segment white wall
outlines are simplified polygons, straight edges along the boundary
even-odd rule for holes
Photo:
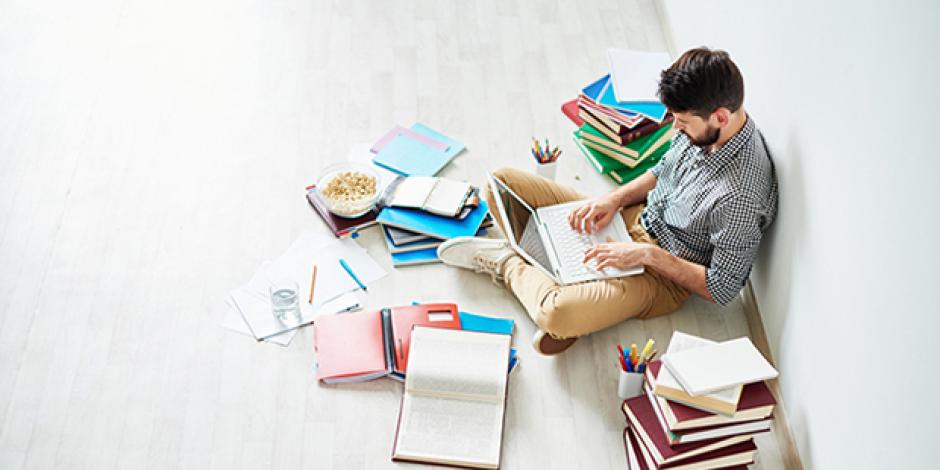
[[[940,2],[821,1],[662,0],[663,22],[672,35],[675,54],[700,44],[727,50],[742,70],[746,83],[746,108],[766,136],[776,165],[781,194],[779,215],[751,277],[778,368],[783,397],[804,466],[811,469],[860,468],[932,468],[935,431],[940,420],[938,377],[940,357],[940,307],[940,248],[940,184],[939,119],[940,6]]]

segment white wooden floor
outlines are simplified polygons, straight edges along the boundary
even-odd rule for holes
[[[559,106],[606,70],[606,46],[665,51],[664,37],[651,0],[517,1],[298,1],[0,0],[0,469],[275,468],[362,469],[417,466],[390,463],[389,454],[402,385],[388,380],[334,387],[316,385],[310,331],[303,331],[288,349],[257,343],[218,327],[226,292],[246,281],[264,260],[276,258],[302,230],[325,230],[303,200],[303,189],[325,164],[343,160],[352,143],[373,141],[393,125],[420,121],[466,142],[468,149],[444,173],[480,183],[487,169],[504,165],[527,167],[528,140],[534,135],[562,143],[559,180],[594,195],[612,187],[578,156]],[[435,266],[401,269],[370,287],[366,305],[404,304],[414,299],[457,302],[464,310],[515,318],[522,366],[513,374],[502,464],[507,469],[624,469],[623,420],[615,393],[614,343],[640,342],[650,335],[663,347],[674,328],[720,340],[748,333],[739,301],[723,310],[694,299],[675,315],[646,321],[630,321],[583,340],[559,358],[540,357],[527,345],[534,328],[518,304],[485,276]],[[759,438],[759,469],[782,467],[772,435]],[[374,229],[359,240],[378,261],[389,266],[384,245]]]

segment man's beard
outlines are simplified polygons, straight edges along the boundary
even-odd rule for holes
[[[712,145],[718,141],[720,133],[720,128],[717,127],[713,128],[709,126],[706,133],[705,137],[701,139],[693,139],[686,134],[692,144],[699,147],[706,147]]]

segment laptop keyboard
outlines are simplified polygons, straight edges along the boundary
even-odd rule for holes
[[[570,209],[560,210],[542,210],[539,214],[543,221],[550,229],[554,237],[559,260],[562,265],[562,271],[573,277],[592,274],[596,274],[596,263],[593,259],[586,264],[582,262],[586,250],[595,244],[589,235],[579,233],[571,229],[567,220]]]

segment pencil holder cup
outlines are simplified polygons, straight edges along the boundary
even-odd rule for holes
[[[628,399],[639,395],[643,393],[644,374],[619,370],[618,395],[621,399]]]
[[[535,173],[538,175],[550,180],[555,180],[556,174],[557,165],[557,161],[553,161],[546,163],[535,163]]]

